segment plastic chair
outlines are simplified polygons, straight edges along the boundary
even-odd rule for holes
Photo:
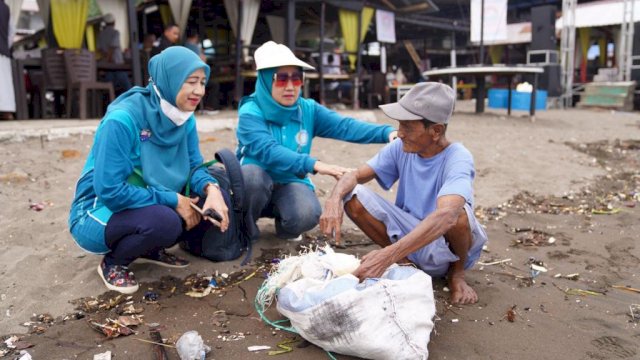
[[[387,83],[385,74],[378,72],[374,72],[371,76],[369,93],[367,95],[367,102],[368,108],[375,108],[377,105],[389,103],[389,90],[387,86]],[[373,100],[374,96],[376,98],[375,105]]]
[[[107,91],[109,94],[109,103],[115,99],[115,91],[112,83],[108,82],[97,82],[97,71],[95,54],[86,49],[73,50],[66,50],[64,56],[67,73],[67,81],[68,85],[67,92],[67,100],[70,105],[73,104],[72,100],[75,92],[78,91],[79,119],[87,119],[87,92],[96,90]],[[71,118],[72,106],[68,107],[67,117]]]
[[[46,91],[61,92],[67,90],[67,73],[64,58],[64,50],[50,48],[48,49],[43,49],[41,58],[43,73],[43,77],[39,87],[40,106],[43,118],[46,117]],[[68,98],[64,103],[69,104]]]
[[[397,88],[397,101],[398,101],[415,85],[413,84],[407,84],[405,85],[398,85]]]

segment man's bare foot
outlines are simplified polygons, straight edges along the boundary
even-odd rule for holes
[[[451,276],[448,280],[451,292],[450,299],[451,303],[456,304],[472,304],[478,302],[478,297],[476,292],[465,282],[464,277],[458,276]]]

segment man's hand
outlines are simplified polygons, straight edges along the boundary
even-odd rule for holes
[[[379,250],[374,250],[362,257],[360,266],[354,271],[353,275],[359,278],[360,282],[368,278],[377,278],[383,275],[387,268],[394,263],[393,257],[389,255],[390,246]]]
[[[196,204],[200,200],[197,197],[192,199],[184,196],[178,193],[178,202],[175,210],[184,221],[185,222],[186,230],[190,230],[195,226],[201,221],[201,215],[193,209],[192,210],[191,203]]]
[[[320,217],[319,224],[321,230],[325,235],[330,236],[335,235],[335,242],[340,245],[341,239],[341,226],[343,219],[344,211],[342,199],[338,198],[330,198],[326,200],[324,210]]]
[[[207,195],[205,202],[202,209],[204,212],[208,209],[212,209],[219,213],[222,217],[222,221],[220,221],[220,228],[221,232],[225,232],[229,226],[229,215],[228,208],[224,200],[224,198],[218,186],[212,185],[211,184],[206,187],[205,191]]]
[[[355,169],[345,168],[340,166],[329,164],[324,163],[320,161],[316,161],[314,167],[314,171],[320,174],[333,176],[337,181],[346,173]]]

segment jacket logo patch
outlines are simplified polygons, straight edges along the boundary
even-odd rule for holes
[[[140,133],[140,141],[143,142],[148,140],[151,136],[151,131],[148,129],[143,129]]]

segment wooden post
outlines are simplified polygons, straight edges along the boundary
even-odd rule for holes
[[[325,26],[325,19],[326,5],[325,1],[321,1],[320,20],[320,39],[319,52],[320,56],[319,63],[319,93],[320,91],[319,98],[320,104],[325,105],[325,94],[324,71],[323,67],[324,55],[324,48]]]
[[[242,13],[243,11],[243,4],[242,0],[238,0],[237,11],[238,14],[237,19],[236,47],[235,78],[234,101],[235,102],[234,107],[239,105],[240,100],[243,94],[243,80],[241,76],[242,57],[243,47],[243,43],[241,37],[242,32],[241,30],[243,19]]]
[[[487,75],[483,73],[479,73],[481,74],[476,74],[476,109],[475,113],[483,113],[485,108],[484,104],[485,94],[485,75]]]
[[[481,0],[481,18],[480,25],[481,29],[480,30],[480,55],[479,64],[483,64],[484,60],[484,0]]]
[[[530,121],[533,122],[535,121],[536,101],[536,94],[538,86],[538,82],[539,74],[535,72],[534,76],[533,85],[533,89],[531,94],[530,103]]]
[[[508,78],[508,97],[507,101],[508,109],[508,116],[512,115],[511,114],[512,104],[512,87],[513,75],[509,75]]]
[[[129,38],[130,42],[129,46],[131,53],[131,68],[133,76],[133,84],[138,86],[142,86],[142,80],[139,48],[138,45],[139,38],[138,33],[138,28],[137,15],[134,0],[127,0],[127,7],[129,31]]]
[[[419,71],[421,71],[421,67],[420,58],[411,40],[404,40],[403,43],[406,49],[414,63],[418,70]]]
[[[361,60],[361,43],[360,39],[361,35],[362,19],[362,15],[364,7],[366,0],[362,0],[363,5],[358,16],[358,28],[356,36],[357,36],[357,49],[356,47],[357,54],[356,73],[354,79],[353,104],[353,109],[357,110],[360,108],[359,103],[359,90],[360,82]]]
[[[296,0],[288,0],[287,7],[287,23],[286,42],[288,47],[295,53],[295,10]]]

